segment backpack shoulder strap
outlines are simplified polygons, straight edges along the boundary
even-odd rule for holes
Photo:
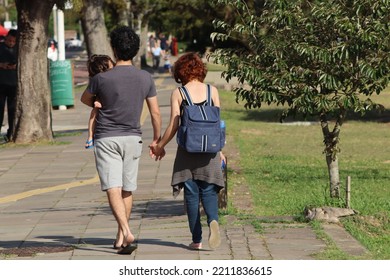
[[[206,85],[207,89],[207,98],[206,96],[207,100],[206,98],[207,105],[212,106],[212,101],[211,94],[212,96],[211,92],[211,88],[210,84],[208,84]]]
[[[182,91],[181,87],[178,87],[180,95],[181,95],[183,101],[186,100],[186,99],[184,95],[183,90]]]
[[[180,87],[179,88],[180,92],[182,93],[190,106],[193,106],[194,105],[191,98],[189,93],[186,87],[184,86]]]

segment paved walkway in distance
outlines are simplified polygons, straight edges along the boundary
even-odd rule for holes
[[[116,224],[109,208],[105,194],[100,189],[94,162],[93,151],[84,149],[87,125],[90,109],[79,103],[80,92],[75,92],[75,106],[64,111],[53,110],[53,129],[57,135],[58,144],[30,146],[0,147],[0,259],[71,260],[123,260],[127,259],[144,260],[300,260],[314,259],[313,255],[326,248],[324,241],[317,239],[312,229],[307,224],[271,222],[273,217],[269,217],[269,223],[263,223],[264,231],[260,234],[250,225],[239,221],[233,216],[221,216],[221,229],[222,245],[216,250],[210,250],[207,244],[208,228],[204,226],[204,249],[199,251],[189,250],[187,246],[191,239],[184,210],[182,193],[177,199],[172,198],[170,183],[171,175],[176,146],[174,139],[167,147],[167,154],[162,161],[156,162],[149,158],[147,146],[151,141],[151,130],[150,117],[146,117],[143,128],[145,145],[140,165],[138,190],[134,194],[134,206],[130,224],[132,230],[137,239],[138,247],[131,255],[118,255],[112,247],[116,232]],[[362,255],[367,251],[338,225],[325,225],[326,230],[339,248],[352,255]],[[169,119],[169,95],[176,85],[173,79],[167,74],[154,74],[159,96],[164,130]],[[75,68],[75,82],[81,83],[87,79],[83,62],[78,62]],[[218,72],[209,72],[206,81],[221,87],[225,85]]]

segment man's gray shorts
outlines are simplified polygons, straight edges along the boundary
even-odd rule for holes
[[[126,191],[133,191],[137,189],[137,180],[139,161],[142,151],[142,138],[139,136],[120,136],[116,137],[107,137],[96,140],[94,149],[96,165],[101,184],[101,189],[105,191],[111,188],[121,187]]]

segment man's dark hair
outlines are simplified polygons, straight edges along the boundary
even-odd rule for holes
[[[10,36],[17,37],[17,30],[15,29],[10,29],[7,34],[7,36]]]
[[[140,46],[140,41],[139,37],[130,27],[126,26],[119,26],[113,30],[110,34],[111,46],[117,59],[126,61],[131,60],[135,57],[139,50]]]

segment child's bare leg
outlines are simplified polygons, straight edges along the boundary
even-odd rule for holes
[[[88,137],[85,146],[87,148],[93,146],[93,139],[95,127],[97,114],[99,109],[98,108],[94,108],[91,110],[90,117],[88,123]]]

